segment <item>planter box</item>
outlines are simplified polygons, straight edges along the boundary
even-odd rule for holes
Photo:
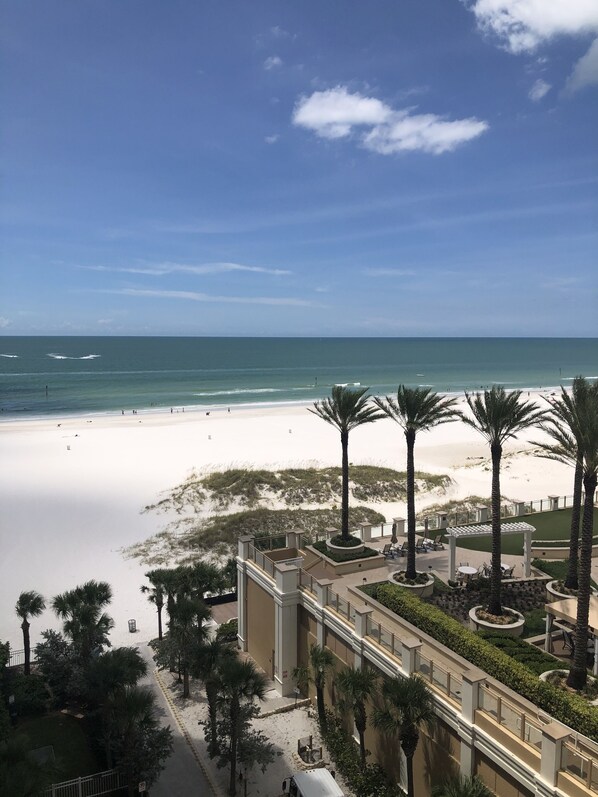
[[[560,592],[554,587],[558,580],[553,580],[546,583],[547,602],[552,602],[564,599],[567,599],[576,596],[566,593]]]
[[[406,583],[400,582],[394,579],[394,573],[389,576],[388,580],[392,583],[409,590],[414,594],[420,597],[428,597],[433,594],[434,582],[434,578],[431,574],[426,574],[428,583],[411,585]]]
[[[539,676],[539,680],[546,682],[550,674],[554,672],[558,673],[564,676],[567,676],[569,671],[567,670],[555,668],[555,669],[543,672]],[[588,704],[592,706],[598,706],[598,698],[593,700],[587,700]],[[595,681],[596,679],[591,676],[588,676],[588,681]]]
[[[523,615],[507,607],[503,607],[516,616],[512,623],[504,624],[496,624],[477,618],[477,610],[482,609],[482,606],[475,606],[469,612],[470,624],[470,628],[475,631],[481,629],[511,636],[518,637],[522,635],[525,619]]]
[[[326,540],[326,545],[328,549],[337,553],[359,553],[363,551],[365,547],[364,543],[352,546],[341,546],[333,544],[330,540]]]

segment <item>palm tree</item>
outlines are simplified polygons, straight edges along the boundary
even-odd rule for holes
[[[432,797],[493,797],[493,794],[477,776],[471,777],[461,775],[450,779],[439,785],[434,787],[432,791]]]
[[[366,704],[373,694],[377,684],[378,677],[376,671],[372,669],[355,669],[348,667],[337,675],[336,684],[341,696],[339,703],[341,710],[348,710],[352,712],[359,737],[361,761],[365,767],[366,761],[365,734],[367,723],[367,715]]]
[[[542,424],[541,428],[553,439],[551,443],[536,443],[542,451],[540,456],[574,465],[573,503],[571,517],[568,567],[565,582],[567,588],[578,590],[579,539],[582,497],[583,459],[581,449],[582,441],[573,437],[572,427],[577,409],[589,396],[594,387],[582,376],[578,376],[574,379],[571,394],[561,387],[561,394],[557,399],[548,398],[554,417],[559,423]]]
[[[383,706],[374,709],[374,726],[386,733],[397,735],[406,758],[407,770],[407,797],[414,797],[413,768],[413,760],[419,739],[419,730],[422,725],[431,725],[435,718],[432,695],[424,681],[412,674],[408,679],[401,676],[385,680],[382,687]]]
[[[155,569],[145,573],[152,586],[144,585],[141,586],[141,592],[148,595],[148,600],[156,606],[158,622],[158,638],[161,642],[163,638],[162,621],[162,612],[164,604],[165,592],[163,585],[160,579],[161,569]]]
[[[582,482],[585,495],[583,509],[578,575],[578,589],[575,640],[575,650],[572,664],[567,680],[567,685],[578,690],[585,686],[587,679],[587,663],[586,658],[591,580],[594,501],[598,475],[598,382],[575,396],[570,396],[563,391],[561,397],[562,405],[554,413],[550,423],[544,426],[557,441],[558,456],[563,462],[576,463],[580,458],[582,463]]]
[[[211,614],[210,608],[199,598],[180,597],[176,602],[171,621],[169,636],[179,662],[179,670],[183,676],[183,698],[188,698],[190,693],[189,684],[190,667],[194,658],[195,651],[206,637],[206,632],[202,624]]]
[[[218,692],[221,681],[221,671],[226,662],[237,657],[234,649],[228,644],[217,638],[210,641],[205,641],[195,650],[190,668],[191,675],[201,680],[205,687],[208,706],[210,733],[210,740],[208,748],[208,753],[212,758],[219,754],[217,730],[217,704]]]
[[[111,601],[112,593],[110,585],[105,582],[98,582],[91,580],[84,584],[57,596],[52,601],[52,607],[59,618],[63,620],[64,633],[70,637],[82,661],[88,662],[93,652],[99,650],[109,644],[108,633],[114,626],[114,620],[101,610]]]
[[[346,542],[350,541],[349,528],[349,477],[348,444],[350,431],[364,424],[373,422],[385,416],[369,403],[369,399],[366,395],[369,388],[362,388],[354,390],[344,386],[336,385],[332,388],[331,397],[315,402],[313,408],[307,410],[318,416],[334,427],[340,432],[342,452],[341,528],[341,539]]]
[[[22,620],[21,627],[23,632],[24,652],[24,673],[27,677],[30,673],[30,628],[29,617],[39,617],[46,607],[45,601],[42,595],[34,591],[27,591],[21,593],[16,604],[15,609],[16,614]]]
[[[404,431],[407,447],[407,556],[406,577],[414,579],[416,575],[415,538],[416,530],[414,449],[417,432],[427,431],[443,423],[456,419],[459,415],[455,408],[456,399],[441,396],[428,388],[410,388],[400,384],[396,397],[374,398],[376,405],[389,417],[399,424]]]
[[[491,521],[492,533],[492,561],[490,584],[489,613],[498,616],[502,615],[501,592],[501,565],[500,472],[502,452],[504,443],[522,431],[542,421],[546,414],[533,403],[520,401],[522,391],[506,392],[503,386],[496,385],[482,393],[466,394],[466,399],[473,417],[462,415],[463,421],[482,435],[490,445],[492,465]]]
[[[309,659],[313,673],[313,680],[316,690],[317,708],[319,721],[322,728],[326,729],[326,718],[324,696],[324,690],[327,673],[334,668],[335,660],[334,654],[327,648],[314,643],[310,649]]]
[[[263,701],[266,690],[266,677],[258,671],[252,661],[242,661],[235,657],[225,661],[221,667],[221,678],[218,703],[226,717],[229,726],[230,740],[228,755],[230,767],[229,794],[234,797],[236,790],[236,770],[238,755],[239,734],[243,720],[242,713],[244,706],[252,703],[256,698]]]

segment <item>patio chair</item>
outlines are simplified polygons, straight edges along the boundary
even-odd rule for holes
[[[416,552],[421,553],[428,552],[428,548],[424,545],[423,541],[424,540],[416,536],[415,544],[416,542],[415,548]]]
[[[503,573],[503,578],[508,579],[512,578],[514,572],[515,566],[511,566],[510,568],[504,570]]]
[[[570,655],[573,656],[575,651],[575,647],[573,633],[565,629],[562,629],[562,638],[563,648],[571,651]]]
[[[442,535],[437,535],[434,539],[432,545],[433,550],[444,550],[444,545],[442,541]]]
[[[391,558],[394,559],[395,557],[395,552],[392,548],[390,543],[386,544],[385,544],[382,550],[382,554],[384,555],[385,559]]]
[[[488,578],[490,574],[489,568],[487,564],[487,563],[484,562],[478,569],[478,577]]]
[[[406,541],[403,541],[400,546],[397,546],[393,549],[396,556],[399,557],[406,555],[407,551],[407,545]]]

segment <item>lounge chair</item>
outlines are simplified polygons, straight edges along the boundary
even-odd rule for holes
[[[444,545],[442,541],[442,535],[437,535],[434,539],[432,545],[433,550],[444,550]]]
[[[428,548],[424,545],[423,541],[424,540],[416,536],[415,545],[415,550],[419,553],[428,552]]]
[[[397,557],[400,557],[406,555],[407,551],[407,543],[404,541],[401,545],[394,548],[394,552]]]
[[[395,557],[395,552],[392,548],[391,544],[389,544],[391,543],[385,544],[382,550],[382,553],[386,559],[390,558],[394,559]]]

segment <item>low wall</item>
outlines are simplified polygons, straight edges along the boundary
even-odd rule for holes
[[[561,547],[544,547],[531,545],[531,551],[533,558],[537,558],[551,560],[564,560],[569,558],[569,546]],[[598,558],[598,545],[592,545],[592,558]]]
[[[306,550],[316,555],[320,558],[319,568],[331,573],[332,576],[339,576],[357,572],[379,568],[385,561],[385,557],[381,554],[360,559],[355,559],[345,562],[336,562],[324,554],[310,546],[306,546]]]

